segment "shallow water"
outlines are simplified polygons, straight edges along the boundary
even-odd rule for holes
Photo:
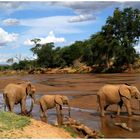
[[[42,75],[38,78],[37,79],[31,76],[29,77],[24,77],[21,79],[33,81],[35,83],[37,83],[45,85],[49,85],[53,89],[56,87],[60,88],[61,90],[48,90],[47,94],[63,94],[68,95],[68,96],[70,100],[72,99],[81,97],[86,96],[95,95],[99,88],[103,85],[107,83],[116,84],[124,83],[133,84],[137,86],[140,91],[140,75],[138,74],[99,74],[95,75],[89,74],[78,74],[74,75],[70,74],[58,74],[56,75],[46,75],[42,76]],[[121,117],[116,117],[112,118],[111,115],[115,113],[113,112],[109,112],[106,116],[102,118],[99,113],[99,112],[93,109],[88,109],[88,105],[87,108],[82,109],[82,105],[81,103],[81,107],[77,108],[76,107],[72,107],[71,112],[71,116],[75,119],[82,123],[83,123],[93,129],[95,129],[101,131],[105,136],[105,138],[140,138],[140,120],[139,116],[130,118],[128,117],[126,112],[122,112]],[[55,109],[51,109],[47,111],[48,117],[48,122],[52,124],[56,123],[56,113]],[[127,125],[133,129],[133,132],[130,132],[119,127],[113,124],[117,122],[123,122],[127,123]],[[39,116],[39,106],[35,103],[34,108],[32,114],[33,118],[40,119]],[[14,109],[16,113],[20,113],[20,106],[16,105]],[[45,93],[39,92],[41,93],[36,95],[37,100],[38,99]],[[30,104],[30,100],[28,97],[27,102],[27,108],[29,109]],[[64,111],[64,116],[67,116],[67,108],[65,107],[63,113]],[[3,103],[0,103],[0,108],[3,108]],[[2,98],[2,97],[1,93],[0,96],[0,102]],[[84,101],[87,102],[89,101]]]

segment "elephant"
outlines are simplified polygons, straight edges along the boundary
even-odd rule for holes
[[[62,125],[63,124],[63,120],[62,107],[64,105],[68,105],[68,110],[69,116],[70,118],[70,107],[69,100],[67,96],[57,95],[43,95],[38,101],[38,102],[40,106],[40,117],[42,121],[48,122],[47,117],[45,113],[48,109],[52,109],[52,108],[56,107],[57,117],[57,119],[58,125]]]
[[[140,100],[140,93],[136,86],[125,84],[119,84],[115,85],[109,84],[107,84],[100,88],[97,94],[97,97],[99,105],[101,112],[101,116],[104,116],[105,112],[105,111],[109,105],[113,104],[117,104],[118,105],[117,110],[117,115],[120,115],[120,111],[123,104],[124,104],[127,110],[129,116],[131,116],[132,115],[131,104],[130,102],[131,98],[135,98],[139,100]]]
[[[35,86],[30,83],[32,82],[22,82],[18,83],[15,84],[13,83],[8,84],[4,89],[3,92],[3,96],[5,104],[4,106],[5,112],[6,110],[6,105],[8,109],[11,113],[12,111],[13,113],[14,105],[16,105],[20,103],[21,109],[21,114],[27,115],[27,114],[31,113],[32,110],[34,105],[35,99],[35,95],[34,95],[36,90]],[[32,103],[29,111],[26,110],[26,100],[27,96],[30,96],[32,100]]]

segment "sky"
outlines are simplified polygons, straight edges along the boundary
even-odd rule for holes
[[[21,1],[1,1],[0,4],[0,64],[5,64],[8,58],[15,58],[14,60],[16,61],[16,58],[24,59],[24,58],[29,59],[33,59],[37,57],[29,50],[36,45],[30,40],[37,38],[41,38],[41,44],[52,42],[54,42],[56,47],[63,47],[69,45],[73,43],[77,40],[84,40],[89,38],[93,34],[101,30],[101,27],[105,24],[107,16],[112,16],[114,10],[117,6],[121,9],[128,7],[131,7],[140,9],[140,1],[132,1],[134,2],[128,1],[123,2],[113,1],[36,1],[38,2],[33,1],[29,1],[25,2]],[[140,45],[136,46],[137,51],[140,51]]]

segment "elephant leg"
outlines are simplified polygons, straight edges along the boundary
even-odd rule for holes
[[[4,103],[5,101],[4,106],[4,111],[6,111],[6,106],[8,109],[9,112],[10,110],[10,106],[9,101],[6,95],[4,97]]]
[[[118,105],[117,108],[117,115],[119,116],[120,115],[120,111],[121,111],[120,105]]]
[[[63,115],[62,106],[60,106],[60,115],[61,123],[63,126]]]
[[[14,106],[14,102],[9,102],[9,111],[12,112],[13,112]]]
[[[104,108],[105,111],[107,109],[109,105],[106,105]]]
[[[119,116],[120,115],[120,111],[121,111],[123,105],[123,101],[122,100],[118,103],[117,110],[117,115]]]
[[[5,103],[4,109],[6,112],[6,106],[8,109],[9,112],[10,110],[10,106],[8,100],[6,98]]]
[[[61,105],[56,105],[57,117],[57,121],[59,126],[63,124],[63,120],[62,107]]]
[[[46,108],[44,107],[42,107],[44,106],[40,104],[40,116],[41,120],[47,123],[48,123],[48,119],[46,118],[48,118],[45,113],[46,112]]]
[[[104,101],[100,101],[102,100],[100,96],[98,97],[99,103],[101,114],[102,118],[105,114],[104,107]]]
[[[26,115],[27,114],[26,107],[26,101],[27,100],[23,99],[21,101],[21,114]]]
[[[10,110],[10,106],[8,102],[7,101],[6,105],[8,109],[9,112]],[[6,112],[6,109],[5,110]]]
[[[132,113],[130,100],[126,99],[123,99],[123,101],[125,105],[128,112],[128,115],[131,116],[132,116]]]
[[[6,107],[8,107],[8,103],[7,100],[6,95],[3,94],[4,104],[4,111],[6,111]],[[8,109],[9,111],[9,108]]]

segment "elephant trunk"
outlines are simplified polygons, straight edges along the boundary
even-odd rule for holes
[[[31,103],[30,110],[26,113],[30,114],[32,112],[34,105],[35,101],[35,97],[33,96],[31,96]]]

